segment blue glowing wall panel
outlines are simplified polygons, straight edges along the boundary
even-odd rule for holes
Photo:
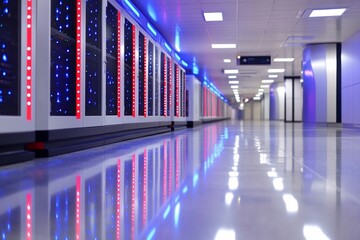
[[[97,239],[101,239],[101,235],[102,233],[101,229],[102,223],[102,201],[101,193],[102,195],[101,183],[101,174],[92,177],[86,180],[85,185],[85,239],[93,240]]]
[[[139,34],[139,59],[138,86],[138,108],[139,114],[140,116],[144,116],[144,73],[145,75],[144,68],[144,36],[140,31]]]
[[[0,215],[0,235],[1,239],[21,239],[21,228],[20,230],[21,224],[21,211],[20,207],[14,207],[16,208],[9,209],[5,212],[1,214]]]
[[[59,192],[51,196],[50,203],[50,220],[49,218],[50,226],[50,235],[49,239],[75,239],[76,233],[75,234],[76,206],[76,190],[75,186],[70,188],[69,188]]]
[[[154,80],[153,76],[154,74],[153,72],[154,66],[153,60],[154,62],[154,45],[150,40],[148,46],[148,114],[149,116],[153,116],[153,102],[154,104],[153,93]]]
[[[111,240],[116,239],[116,232],[117,222],[116,224],[117,216],[117,212],[116,214],[117,206],[117,167],[116,165],[106,169],[106,184],[105,191],[106,217],[105,223],[106,229],[106,238],[107,240]]]
[[[50,88],[51,88],[50,99],[51,105],[50,114],[54,116],[75,116],[76,110],[76,31],[76,2],[69,0],[51,0],[51,65]]]
[[[159,52],[158,47],[155,47],[155,116],[159,116],[160,111],[159,110],[159,76]]]
[[[172,94],[171,84],[170,84],[172,80],[171,79],[172,76],[171,71],[171,62],[170,58],[167,57],[166,59],[167,63],[166,66],[168,67],[166,68],[167,74],[167,107],[167,116],[171,116],[171,110],[172,106],[171,104]]]
[[[160,116],[165,116],[165,100],[164,102],[165,96],[165,84],[164,80],[165,76],[165,60],[164,58],[165,54],[163,53],[161,53],[160,62],[161,60],[160,74],[161,78],[160,76]]]
[[[1,0],[0,3],[0,115],[20,115],[20,48],[20,8],[20,2],[18,1]]]
[[[124,91],[125,111],[125,115],[127,116],[131,116],[132,114],[133,103],[132,98],[132,91],[133,81],[132,77],[133,59],[132,61],[133,55],[133,48],[132,50],[133,44],[132,24],[129,20],[125,19],[124,40],[125,49],[124,64]]]
[[[117,76],[118,40],[118,12],[116,8],[112,5],[109,2],[106,9],[106,71],[106,115],[117,115],[117,90],[118,86]]]
[[[102,10],[102,0],[87,0],[86,3],[86,69],[85,102],[85,115],[90,116],[97,116],[101,115],[101,95],[102,63],[102,39],[101,35],[102,29],[102,18],[101,14]]]
[[[131,160],[127,160],[124,164],[124,170],[125,174],[124,183],[124,230],[124,239],[131,239],[132,231],[131,233],[132,221],[131,216],[132,216],[131,212],[132,204],[132,162]]]

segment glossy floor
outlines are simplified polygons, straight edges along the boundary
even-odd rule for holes
[[[335,127],[305,126],[301,124],[286,124],[282,122],[233,122],[229,121],[121,143],[13,166],[0,169],[0,239],[70,239],[105,239],[109,240],[126,239],[198,239],[202,240],[263,239],[360,239],[360,204],[360,130]]]

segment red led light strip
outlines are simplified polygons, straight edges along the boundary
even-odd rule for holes
[[[147,162],[148,158],[147,153],[147,149],[144,149],[144,167],[143,184],[143,195],[142,212],[142,218],[143,226],[145,226],[147,221]]]
[[[176,78],[176,87],[175,85],[176,91],[175,89],[176,93],[176,117],[179,117],[179,84],[180,86],[179,77],[179,69],[177,65],[175,66]]]
[[[135,66],[135,47],[136,29],[135,25],[132,25],[132,117],[136,117],[136,102],[135,97],[136,87],[135,82],[136,84]]]
[[[121,14],[119,10],[118,13],[118,17],[117,21],[118,26],[117,31],[117,36],[118,40],[117,45],[117,116],[120,117],[121,115]]]
[[[80,221],[80,200],[81,182],[81,176],[77,176],[76,179],[76,227],[75,225],[76,233],[76,239],[80,239],[80,233],[81,231],[80,226],[81,228]]]
[[[207,90],[205,86],[203,86],[203,111],[204,117],[207,116],[207,110],[206,112],[207,108],[207,104],[206,100],[207,96],[207,92],[206,90]]]
[[[131,206],[131,239],[135,239],[135,176],[136,178],[135,173],[136,157],[134,153],[132,156],[132,188],[131,197],[132,201]]]
[[[175,181],[175,186],[176,190],[178,190],[180,186],[180,173],[179,175],[180,167],[180,141],[179,137],[176,137],[175,142],[175,170],[176,174]]]
[[[26,240],[32,240],[32,196],[31,194],[27,194],[26,197]]]
[[[147,86],[148,82],[147,84],[147,39],[148,38],[144,37],[144,71],[143,69],[144,73],[144,116],[146,119],[147,115],[148,107],[147,100],[148,102]]]
[[[168,95],[169,100],[169,104],[168,108],[169,108],[171,113],[172,109],[172,61],[170,57],[169,62],[169,97]]]
[[[182,102],[183,100],[183,115],[181,116],[186,117],[186,111],[187,107],[186,102],[186,76],[184,72],[183,77],[183,84],[184,92]]]
[[[32,0],[27,0],[27,17],[26,21],[27,29],[26,34],[27,38],[26,49],[26,119],[30,121],[31,119],[32,121]]]
[[[116,240],[120,240],[121,238],[120,217],[121,217],[120,213],[121,201],[120,203],[121,195],[121,162],[122,161],[118,160],[117,173],[117,184],[116,209]]]
[[[163,98],[164,104],[164,116],[167,117],[167,61],[165,53],[164,55],[164,100]]]
[[[167,198],[167,143],[168,142],[164,141],[164,161],[163,178],[163,202],[165,202]]]
[[[80,107],[81,101],[80,89],[81,79],[81,0],[77,0],[76,21],[77,21],[76,26],[76,119],[80,119],[81,117],[81,105]]]

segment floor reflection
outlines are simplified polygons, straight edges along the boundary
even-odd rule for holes
[[[155,235],[157,226],[168,218],[170,214],[174,216],[175,225],[177,225],[181,207],[181,198],[191,189],[196,187],[199,176],[199,171],[207,172],[223,149],[222,141],[226,138],[227,130],[214,125],[197,130],[188,131],[130,141],[114,145],[56,157],[49,160],[42,160],[6,168],[1,171],[0,180],[1,187],[0,196],[0,239],[101,239],[150,239]]]

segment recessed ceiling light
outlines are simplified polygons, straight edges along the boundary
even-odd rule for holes
[[[269,85],[261,85],[260,88],[269,88]]]
[[[229,81],[229,84],[239,84],[239,81]]]
[[[264,92],[264,89],[258,89],[259,92]]]
[[[231,88],[234,89],[238,89],[238,86],[236,85],[231,85]]]
[[[239,70],[235,69],[224,69],[224,74],[238,74]]]
[[[257,101],[261,99],[260,97],[255,97],[252,99]]]
[[[285,69],[268,69],[268,73],[284,73],[285,71]]]
[[[294,60],[294,58],[274,58],[273,61],[276,62],[293,62]]]
[[[230,79],[236,79],[238,77],[234,75],[232,75],[227,77]]]
[[[277,75],[270,75],[267,77],[272,78],[277,78],[279,76]]]
[[[223,17],[222,12],[205,12],[203,13],[205,21],[223,21]]]
[[[320,9],[312,10],[312,11],[309,17],[327,17],[336,16],[340,16],[345,12],[346,8],[340,8],[336,9]]]
[[[223,59],[224,63],[231,63],[231,59],[224,59],[224,61]]]
[[[236,48],[236,44],[211,44],[211,47],[215,49],[219,49],[230,48]]]
[[[261,81],[263,82],[261,83],[272,83],[275,81],[270,79],[266,79]]]

